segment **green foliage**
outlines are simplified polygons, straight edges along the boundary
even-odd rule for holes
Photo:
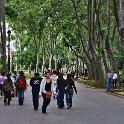
[[[103,88],[104,90],[105,86],[105,82],[96,81],[94,80],[83,79],[79,79],[79,82],[81,82],[89,86],[96,88]]]
[[[78,55],[80,50],[79,58],[82,59],[82,58],[88,62],[87,53],[91,59],[96,57],[92,56],[92,51],[89,46],[90,42],[92,45],[92,47],[96,54],[97,55],[102,57],[102,54],[105,53],[106,55],[105,46],[106,35],[107,30],[106,26],[107,19],[106,0],[102,1],[101,2],[100,6],[96,6],[96,11],[92,5],[91,11],[95,12],[94,16],[97,20],[99,14],[99,20],[93,25],[95,26],[89,25],[95,30],[95,34],[96,35],[92,34],[92,39],[93,40],[89,41],[89,26],[88,28],[89,19],[87,9],[88,11],[88,1],[78,0],[79,1],[73,0],[8,0],[6,6],[6,13],[7,21],[9,25],[12,29],[15,34],[11,38],[16,41],[15,45],[17,49],[15,53],[14,64],[18,63],[25,66],[26,70],[30,65],[33,70],[36,64],[36,53],[40,53],[40,64],[42,64],[43,47],[45,50],[45,66],[48,67],[49,61],[50,51],[52,54],[52,68],[56,67],[55,66],[55,62],[54,57],[56,54],[58,61],[58,68],[66,64],[68,67],[73,65],[73,64],[76,59],[77,53]],[[119,39],[119,35],[117,31],[115,32],[115,36],[112,42],[113,30],[115,21],[113,1],[110,1],[110,36],[109,38],[111,47],[119,67],[121,70],[123,62],[122,53],[120,49]],[[42,43],[42,38],[44,38],[44,46]],[[77,49],[77,46],[80,46],[79,52]],[[52,43],[52,49],[50,49],[51,41]],[[55,41],[56,43],[56,49],[55,46]],[[75,4],[75,9],[74,7]]]

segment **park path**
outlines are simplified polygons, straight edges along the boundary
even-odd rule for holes
[[[25,98],[24,105],[19,107],[18,103],[17,98],[13,98],[10,106],[4,106],[3,99],[4,98],[0,99],[0,124],[59,124],[108,124],[123,124],[124,122],[124,99],[114,96],[107,94],[103,91],[89,88],[79,83],[76,83],[77,91],[78,89],[78,93],[76,96],[74,93],[73,102],[73,108],[71,109],[66,109],[66,105],[64,109],[58,109],[56,105],[56,101],[52,100],[50,104],[47,109],[48,113],[48,115],[44,115],[41,113],[42,99],[40,99],[40,104],[39,111],[34,111],[33,109],[31,92],[31,88],[29,86],[27,93],[25,93]]]

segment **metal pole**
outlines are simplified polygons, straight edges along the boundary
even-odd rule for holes
[[[11,31],[9,29],[7,33],[8,33],[8,74],[10,71],[10,37]]]

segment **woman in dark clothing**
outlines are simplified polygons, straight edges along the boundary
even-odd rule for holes
[[[66,88],[65,86],[66,92],[66,98],[67,108],[70,109],[68,108],[72,107],[72,100],[73,94],[73,90],[74,88],[76,95],[77,93],[77,89],[76,89],[74,81],[72,79],[71,74],[69,74],[67,75],[66,84]]]
[[[47,73],[46,71],[45,76],[42,80],[40,86],[39,98],[40,98],[42,93],[43,101],[42,112],[43,114],[47,114],[46,109],[49,104],[51,100],[51,96],[53,89],[53,85],[51,80],[50,79],[50,75],[48,71]]]
[[[64,95],[65,85],[65,81],[63,77],[63,74],[61,73],[58,74],[57,85],[58,89],[59,93],[58,91],[58,96],[57,100],[58,108],[63,108],[64,106]]]

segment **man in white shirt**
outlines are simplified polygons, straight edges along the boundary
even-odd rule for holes
[[[3,86],[5,78],[6,80],[6,75],[5,77],[6,73],[4,72],[2,72],[1,75],[0,80],[0,84],[1,96],[3,96]]]
[[[117,73],[115,71],[113,74],[113,89],[115,89],[117,84]]]
[[[57,96],[57,82],[58,76],[56,75],[56,71],[53,71],[53,74],[50,78],[54,87],[53,96],[54,100]]]

